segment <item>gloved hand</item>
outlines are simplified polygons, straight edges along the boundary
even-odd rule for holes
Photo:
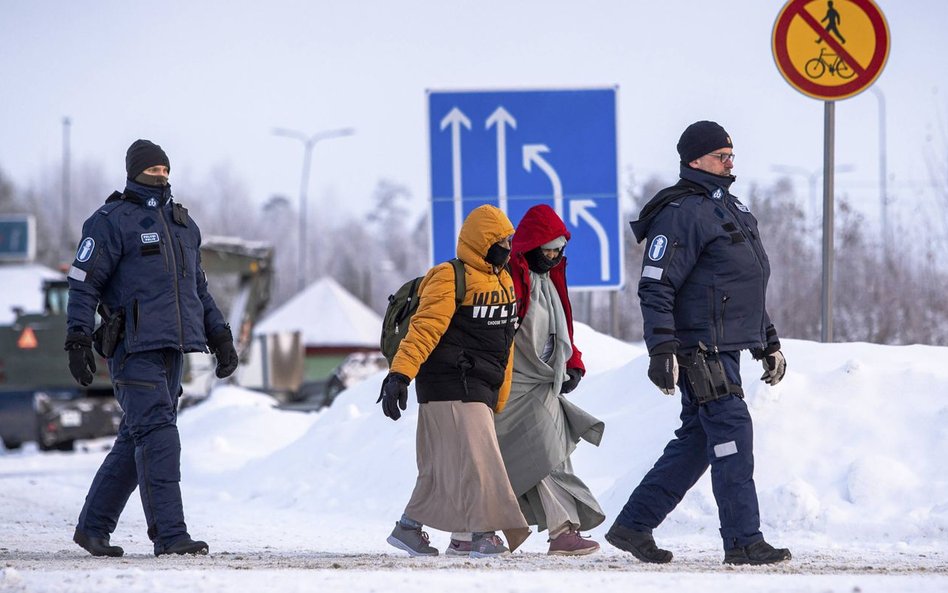
[[[779,349],[771,353],[764,355],[761,360],[764,371],[760,379],[769,385],[774,386],[778,384],[784,377],[786,370],[786,359]]]
[[[92,341],[91,337],[80,333],[68,333],[65,345],[65,349],[68,353],[69,361],[69,368],[72,375],[79,384],[83,386],[87,386],[92,383],[96,369],[95,359],[92,349]]]
[[[662,352],[651,355],[648,372],[649,379],[666,395],[673,395],[675,392],[675,386],[677,382],[679,373],[679,368],[676,357],[674,352]]]
[[[224,329],[220,330],[208,338],[208,346],[210,350],[217,358],[217,364],[215,373],[218,378],[225,378],[233,374],[238,365],[238,356],[233,341],[232,333],[229,325],[225,324]]]
[[[567,368],[566,371],[568,379],[562,383],[560,394],[568,394],[576,388],[583,376],[583,371],[577,368]]]
[[[382,383],[380,395],[376,403],[382,402],[383,413],[388,417],[396,421],[400,418],[401,413],[398,409],[404,410],[407,408],[408,388],[411,379],[400,373],[394,372],[390,372],[386,377]]]

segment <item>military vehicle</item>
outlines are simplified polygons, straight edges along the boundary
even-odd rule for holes
[[[97,356],[95,378],[88,387],[79,386],[70,374],[64,349],[68,295],[68,285],[64,278],[43,281],[44,306],[41,312],[18,311],[12,325],[0,326],[0,437],[6,448],[13,449],[28,441],[36,441],[40,449],[72,450],[77,439],[87,439],[116,434],[123,413],[114,398],[105,360]],[[209,237],[201,246],[202,264],[207,273],[211,291],[232,327],[238,352],[244,357],[248,353],[253,325],[269,301],[272,270],[272,249],[269,245],[225,238]],[[192,369],[186,369],[186,382],[190,377]]]

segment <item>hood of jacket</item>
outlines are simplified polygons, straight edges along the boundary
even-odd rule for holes
[[[568,242],[571,236],[565,225],[553,208],[545,204],[540,204],[532,207],[527,211],[517,226],[512,245],[512,253],[515,257],[524,254],[561,236],[565,237]]]
[[[461,227],[458,239],[456,254],[458,258],[466,264],[484,272],[492,273],[492,266],[484,259],[491,245],[514,234],[514,227],[506,215],[497,207],[485,204],[476,208],[468,214]]]
[[[676,185],[665,188],[657,193],[643,208],[637,220],[629,222],[637,242],[644,241],[652,220],[665,205],[687,195],[701,194],[710,195],[720,188],[725,194],[736,179],[733,175],[721,176],[692,168],[682,163],[680,171],[680,180]]]

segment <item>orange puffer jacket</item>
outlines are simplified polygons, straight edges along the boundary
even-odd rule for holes
[[[510,388],[513,360],[512,350],[517,318],[515,293],[511,277],[505,269],[497,271],[483,259],[491,245],[514,234],[514,227],[504,213],[494,206],[484,205],[472,211],[464,221],[458,239],[457,256],[465,265],[466,292],[460,306],[456,308],[454,269],[448,261],[430,269],[421,284],[419,306],[411,320],[408,332],[393,360],[391,370],[415,380],[419,404],[433,401],[483,402],[499,413],[506,404]]]

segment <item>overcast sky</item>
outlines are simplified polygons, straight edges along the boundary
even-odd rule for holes
[[[618,87],[618,137],[620,188],[628,184],[630,169],[639,181],[656,174],[672,180],[677,174],[676,142],[684,126],[698,119],[716,119],[732,134],[737,155],[735,194],[747,194],[751,181],[771,182],[775,164],[799,169],[793,179],[806,196],[808,174],[817,175],[822,165],[823,104],[794,90],[779,74],[771,53],[771,33],[783,1],[738,0],[462,1],[184,1],[146,2],[49,0],[41,2],[0,0],[0,170],[24,187],[58,170],[62,148],[62,117],[72,118],[71,145],[75,167],[100,162],[121,187],[125,150],[132,140],[145,136],[163,145],[170,157],[176,195],[187,204],[189,184],[206,181],[215,166],[227,164],[260,204],[276,193],[298,199],[303,150],[301,142],[272,135],[274,126],[310,133],[352,126],[356,135],[317,143],[312,159],[311,209],[367,210],[372,189],[381,177],[401,182],[411,188],[419,213],[429,197],[426,90]],[[948,3],[941,0],[878,0],[889,24],[893,50],[877,83],[886,100],[890,191],[897,207],[909,212],[932,197],[925,159],[936,150],[945,161],[946,136],[936,128],[948,116],[948,34]],[[838,175],[837,194],[847,193],[871,213],[878,210],[878,100],[872,92],[837,102],[837,162],[854,168]],[[844,15],[851,0],[835,2]],[[850,17],[839,25],[845,34]]]

